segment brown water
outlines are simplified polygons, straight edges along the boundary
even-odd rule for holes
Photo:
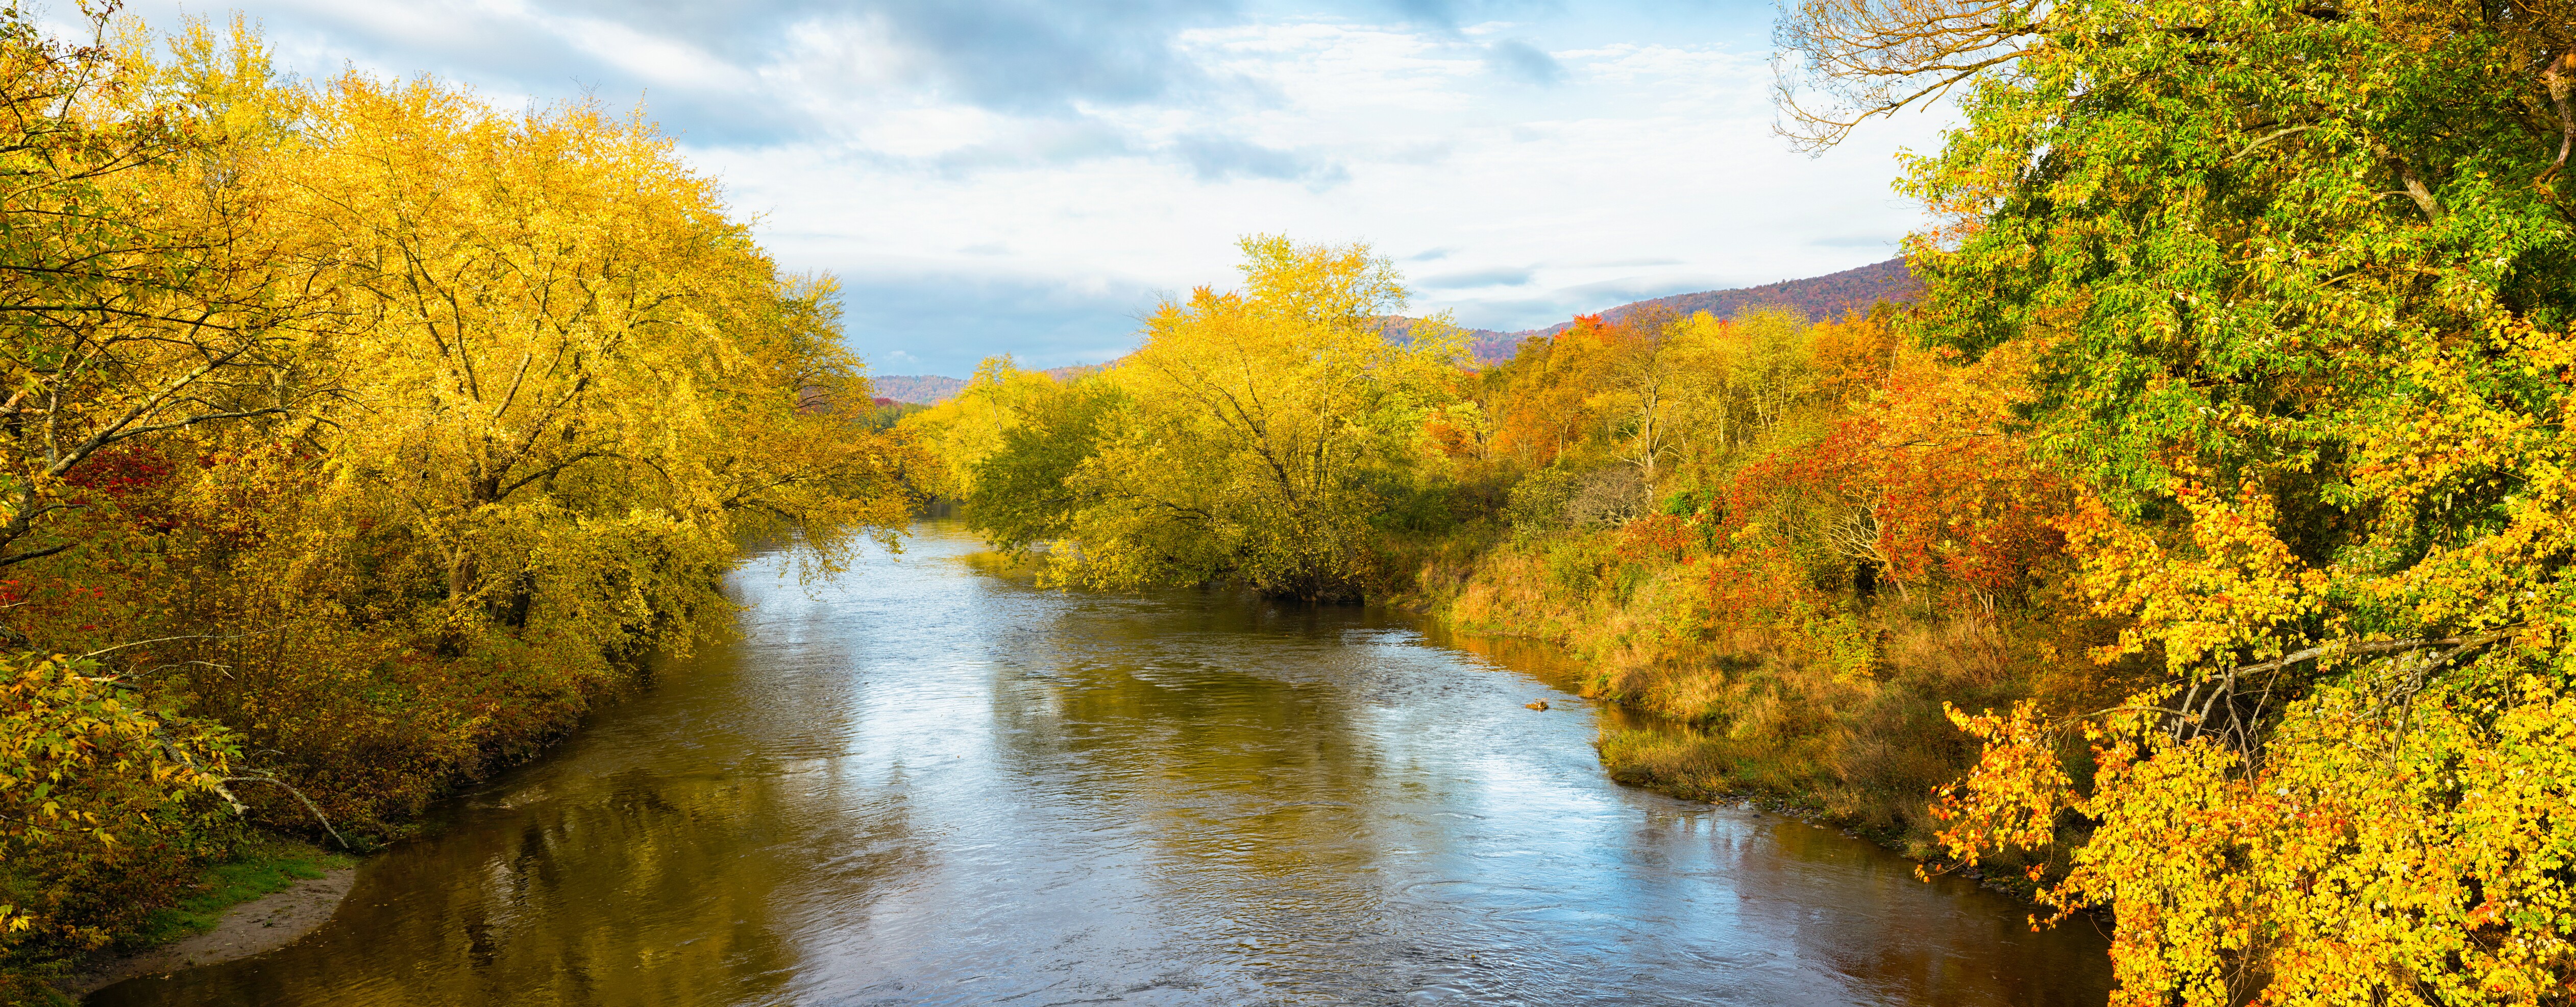
[[[664,668],[649,691],[602,711],[561,749],[451,803],[438,830],[369,860],[337,918],[297,945],[256,959],[122,984],[91,997],[91,1005],[1240,1004],[1281,1003],[2102,1004],[2107,983],[2104,942],[2088,925],[2030,933],[2024,906],[1961,881],[1915,882],[1908,863],[1860,840],[1775,816],[1673,800],[1609,782],[1592,752],[1596,711],[1549,686],[1544,653],[1437,643],[1411,619],[1384,611],[1275,605],[1221,591],[1102,596],[1041,592],[993,567],[953,525],[929,524],[897,562],[878,556],[839,582],[803,590],[758,562],[735,578],[746,639]]]

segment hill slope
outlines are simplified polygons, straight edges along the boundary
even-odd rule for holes
[[[962,379],[931,375],[871,375],[870,382],[876,396],[903,402],[927,404],[939,402],[955,395],[965,387],[966,381]]]
[[[1825,319],[1868,308],[1881,300],[1910,301],[1921,289],[1900,258],[1821,276],[1752,287],[1681,294],[1618,305],[1600,313],[1614,323],[1635,311],[1660,306],[1684,315],[1705,311],[1724,319],[1754,307],[1779,306],[1800,310],[1812,318]],[[922,375],[885,375],[872,378],[878,396],[909,402],[935,403],[953,396],[966,385],[962,379]],[[1471,353],[1480,363],[1496,363],[1509,359],[1526,337],[1553,335],[1571,326],[1570,321],[1543,328],[1508,332],[1480,329],[1468,330]],[[1392,316],[1383,322],[1389,337],[1405,339],[1418,319]],[[1080,366],[1048,370],[1050,375],[1063,379],[1092,368]]]
[[[934,404],[954,396],[964,389],[968,382],[964,379],[932,375],[871,375],[870,380],[875,396],[909,403]],[[1107,365],[1097,365],[1077,365],[1048,369],[1041,372],[1061,382]]]
[[[1680,294],[1624,304],[1601,312],[1606,321],[1616,322],[1641,309],[1660,306],[1683,316],[1704,311],[1726,319],[1751,308],[1775,306],[1793,308],[1819,320],[1837,317],[1849,311],[1864,311],[1882,300],[1911,301],[1921,289],[1900,258],[1826,275],[1753,287]],[[1482,329],[1470,331],[1471,351],[1478,362],[1497,363],[1511,358],[1522,340],[1534,336],[1551,336],[1572,326],[1570,321],[1543,328],[1508,333]]]

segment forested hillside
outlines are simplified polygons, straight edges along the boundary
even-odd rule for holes
[[[1752,287],[1681,294],[1629,303],[1601,310],[1597,317],[1616,323],[1635,313],[1667,312],[1681,316],[1704,312],[1723,320],[1761,308],[1783,308],[1814,318],[1836,318],[1855,312],[1865,312],[1881,302],[1908,303],[1922,291],[1901,259],[1894,259],[1831,274]],[[1572,321],[1541,328],[1508,332],[1471,328],[1464,333],[1471,358],[1480,363],[1501,363],[1517,353],[1523,341],[1534,336],[1553,336],[1575,325]],[[1403,339],[1416,319],[1391,318],[1388,322],[1389,333]]]
[[[1753,287],[1676,295],[1606,308],[1599,317],[1615,322],[1637,312],[1663,311],[1685,315],[1704,311],[1722,319],[1756,308],[1785,308],[1813,318],[1836,318],[1854,312],[1866,312],[1882,301],[1904,303],[1916,296],[1920,289],[1899,259],[1817,277]],[[1470,328],[1462,331],[1470,358],[1479,363],[1500,363],[1513,357],[1524,340],[1534,336],[1553,336],[1574,324],[1570,322],[1544,328],[1509,332]],[[893,375],[874,378],[879,394],[905,402],[931,404],[947,400],[966,387],[963,379],[921,375]],[[1398,342],[1409,341],[1421,319],[1391,315],[1380,320],[1383,331]],[[1059,380],[1068,379],[1077,368],[1058,368],[1043,372]]]
[[[1662,311],[1681,316],[1704,312],[1723,320],[1747,311],[1762,308],[1784,308],[1818,319],[1839,318],[1850,313],[1867,311],[1882,302],[1901,304],[1913,301],[1922,289],[1900,258],[1825,275],[1759,286],[1670,296],[1627,304],[1600,313],[1605,321],[1620,322],[1634,314]],[[1537,331],[1552,335],[1572,326],[1570,322]]]
[[[968,383],[965,379],[923,375],[886,375],[872,377],[871,382],[878,395],[901,402],[927,405],[945,401],[962,391]],[[1057,380],[1069,380],[1107,365],[1071,365],[1038,372]]]
[[[932,404],[951,398],[966,386],[966,380],[932,375],[885,375],[873,377],[872,386],[877,395],[904,403]]]
[[[840,348],[831,283],[782,273],[652,127],[586,105],[504,109],[428,79],[279,80],[254,33],[191,22],[167,41],[135,25],[93,47],[61,44],[13,10],[0,18],[0,360],[9,377],[0,436],[0,1002],[37,997],[40,983],[87,954],[117,949],[258,827],[361,850],[399,834],[429,799],[569,731],[595,697],[632,678],[637,661],[725,631],[730,608],[717,582],[748,542],[791,542],[829,568],[863,535],[892,536],[909,514],[905,449],[862,421],[874,413],[860,363]]]

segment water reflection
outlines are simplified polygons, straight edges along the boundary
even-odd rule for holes
[[[809,592],[758,568],[739,577],[747,639],[666,668],[654,690],[603,713],[565,749],[455,803],[442,830],[368,862],[351,902],[315,936],[264,958],[111,987],[92,1004],[452,1004],[1291,1003],[1295,1002],[2093,1004],[2104,1001],[2103,941],[2087,928],[2028,933],[2022,907],[1962,883],[1919,884],[1903,861],[1840,834],[1756,813],[1674,801],[1609,783],[1590,749],[1596,710],[1550,687],[1550,655],[1505,643],[1435,640],[1391,613],[1273,605],[1217,591],[1106,598],[1037,591],[990,566],[952,527],[927,525],[904,557]],[[1520,704],[1544,696],[1560,709],[1536,714]]]

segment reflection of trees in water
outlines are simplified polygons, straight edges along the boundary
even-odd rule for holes
[[[2056,930],[2031,933],[2026,921],[2031,907],[1951,877],[1927,885],[1912,875],[1913,864],[1853,837],[1782,816],[1727,811],[1706,817],[1707,836],[1695,829],[1641,828],[1629,834],[1628,848],[1611,859],[1651,866],[1698,857],[1731,890],[1724,932],[1760,936],[1765,943],[1793,945],[1798,959],[1821,964],[1852,983],[1855,1000],[1926,1005],[2100,1005],[2110,988],[2105,939],[2080,920]]]
[[[372,860],[337,920],[300,944],[263,958],[198,971],[164,997],[148,982],[119,987],[114,1003],[425,1005],[484,1004],[701,1004],[785,1002],[806,955],[798,942],[864,913],[887,879],[900,879],[920,867],[904,806],[868,781],[842,778],[828,758],[794,758],[830,747],[828,728],[846,703],[825,684],[767,675],[746,689],[736,648],[718,648],[662,676],[659,688],[548,762],[527,768],[435,833]]]
[[[1620,834],[1621,849],[1602,858],[1655,873],[1704,862],[1736,890],[1728,915],[1742,913],[1742,921],[1727,924],[1794,942],[1804,960],[1831,963],[1834,971],[1893,1002],[1929,1004],[2099,1004],[2109,987],[2105,940],[2083,921],[2035,935],[2026,924],[2029,909],[1955,878],[1929,886],[1912,877],[1912,864],[1837,832],[1779,818],[1727,819],[1694,814],[1649,816],[1648,822]],[[1582,671],[1562,649],[1536,640],[1459,634],[1431,627],[1425,637],[1569,689],[1578,682]],[[1669,886],[1639,884],[1612,891],[1598,909],[1635,920],[1668,919],[1687,931],[1694,912],[1667,899]],[[1687,725],[1605,704],[1595,712],[1604,730],[1697,733]]]
[[[1115,996],[1154,982],[1189,1002],[1382,1002],[1405,990],[1520,1002],[1688,1002],[1715,988],[1741,1001],[2049,1004],[2101,999],[2066,973],[2101,962],[2099,939],[2023,932],[2020,911],[1974,892],[1913,882],[1906,864],[1829,833],[1617,791],[1580,748],[1581,713],[1521,711],[1526,672],[1557,681],[1572,669],[1550,647],[1435,636],[1480,656],[1420,646],[1384,613],[1263,603],[1218,591],[1108,597],[1037,592],[951,572],[927,538],[898,573],[868,570],[878,609],[766,599],[757,643],[712,649],[459,813],[460,822],[374,862],[341,921],[299,946],[186,987],[169,1004],[774,1003],[909,997],[959,979]]]
[[[1371,868],[1384,855],[1364,821],[1383,775],[1377,746],[1354,721],[1351,654],[1340,635],[1365,619],[1357,609],[1266,603],[1225,592],[1173,592],[1149,606],[1074,603],[1017,658],[1040,675],[1005,672],[993,691],[998,744],[1007,768],[1030,786],[1088,805],[1103,817],[1142,824],[1141,879],[1156,916],[1206,956],[1191,966],[1207,981],[1254,979],[1274,994],[1365,984],[1353,970],[1382,955],[1358,949],[1392,940]]]

